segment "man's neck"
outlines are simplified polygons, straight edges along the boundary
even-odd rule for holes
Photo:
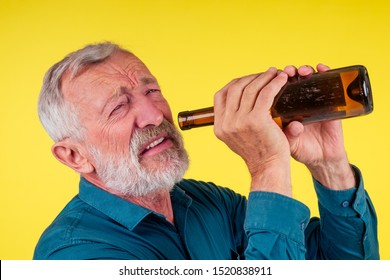
[[[174,225],[174,217],[171,200],[170,191],[163,189],[165,190],[159,190],[152,194],[147,196],[141,197],[125,197],[126,200],[133,203],[143,207],[151,210],[157,213],[161,214],[165,217],[167,221]]]

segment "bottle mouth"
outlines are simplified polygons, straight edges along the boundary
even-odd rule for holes
[[[178,123],[181,130],[187,130],[191,129],[193,124],[193,120],[191,120],[191,118],[193,114],[189,111],[183,111],[178,114]]]

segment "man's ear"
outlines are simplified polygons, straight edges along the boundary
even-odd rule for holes
[[[56,143],[52,146],[52,153],[59,161],[68,166],[77,172],[81,174],[86,174],[95,171],[94,167],[88,159],[83,153],[81,147],[71,141],[67,137],[67,139],[60,141]]]

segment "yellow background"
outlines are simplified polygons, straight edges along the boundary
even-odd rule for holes
[[[182,110],[211,106],[214,93],[234,77],[267,70],[269,66],[283,67],[289,64],[295,65],[325,63],[333,68],[363,63],[368,69],[373,89],[375,108],[371,115],[344,121],[345,141],[351,162],[359,166],[363,173],[366,186],[376,207],[379,220],[380,253],[383,259],[390,259],[390,207],[389,198],[390,180],[388,163],[390,159],[389,144],[390,103],[389,84],[390,17],[389,12],[390,4],[382,0],[325,1],[239,0],[148,1],[116,0],[104,1],[0,0],[0,227],[0,259],[30,259],[40,234],[78,190],[78,175],[55,160],[50,153],[52,142],[41,127],[36,112],[37,98],[45,71],[66,54],[89,43],[108,40],[116,42],[134,52],[145,62],[158,79],[175,115]],[[191,166],[186,176],[215,182],[232,188],[243,194],[248,192],[249,178],[242,161],[214,137],[212,127],[183,132],[191,160]],[[294,196],[308,205],[313,215],[317,214],[317,204],[310,177],[305,168],[292,162]]]

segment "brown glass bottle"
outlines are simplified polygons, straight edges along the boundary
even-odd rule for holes
[[[303,123],[308,123],[334,119],[346,118],[368,114],[373,111],[373,102],[371,88],[368,73],[365,67],[360,65],[356,65],[327,71],[319,73],[315,73],[308,77],[296,77],[290,78],[286,84],[277,95],[271,108],[271,114],[273,118],[282,128],[292,121],[299,121]],[[178,117],[179,127],[183,130],[214,124],[214,111],[212,107],[195,110],[179,112]]]

